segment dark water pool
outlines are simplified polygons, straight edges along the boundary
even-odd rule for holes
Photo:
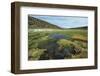
[[[60,39],[70,39],[70,36],[69,35],[57,34],[52,34],[48,36],[50,37],[48,38],[57,39],[59,40]]]

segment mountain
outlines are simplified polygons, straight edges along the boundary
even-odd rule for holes
[[[84,26],[80,27],[70,28],[71,29],[88,29],[88,26]]]
[[[28,28],[32,28],[37,29],[45,28],[56,29],[62,29],[56,25],[50,23],[40,19],[34,17],[28,16]]]

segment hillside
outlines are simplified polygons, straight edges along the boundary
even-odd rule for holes
[[[52,29],[50,28],[55,29],[59,29],[61,28],[56,25],[50,23],[36,18],[29,16],[28,17],[28,28],[29,28],[33,29],[32,28],[36,29],[45,28],[49,28]]]
[[[84,27],[80,27],[70,28],[71,29],[88,29],[88,26],[82,26]]]

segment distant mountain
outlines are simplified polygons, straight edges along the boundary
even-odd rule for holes
[[[40,19],[34,17],[28,16],[28,28],[32,28],[37,29],[45,28],[56,29],[62,29],[56,25],[50,23]]]
[[[80,27],[70,28],[71,29],[88,29],[88,26],[84,26]]]

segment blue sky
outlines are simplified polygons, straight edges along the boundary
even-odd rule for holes
[[[32,15],[32,17],[34,17],[48,22],[56,25],[62,28],[71,28],[78,27],[87,26],[88,24],[88,17],[84,17],[72,16],[41,16],[37,15],[36,17],[36,15]]]

